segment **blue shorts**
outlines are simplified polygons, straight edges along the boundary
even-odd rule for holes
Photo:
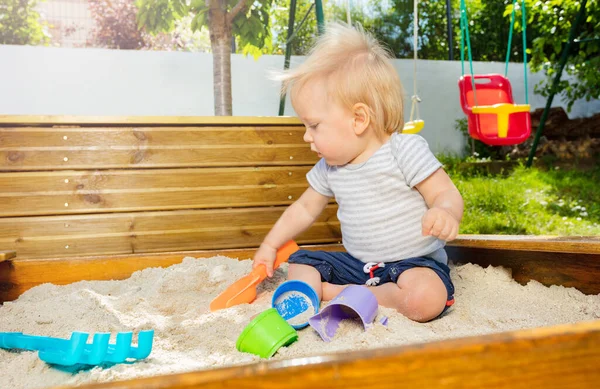
[[[344,252],[311,251],[307,250],[299,250],[290,256],[289,264],[304,264],[315,268],[321,275],[322,282],[341,285],[352,284],[365,285],[372,275],[365,271],[365,263]],[[415,257],[393,262],[387,262],[384,267],[377,268],[373,272],[373,276],[379,278],[379,284],[390,282],[396,283],[401,273],[409,269],[417,267],[424,267],[432,269],[440,278],[445,286],[448,294],[446,307],[442,313],[446,311],[454,302],[454,286],[451,280],[449,266],[427,257]]]

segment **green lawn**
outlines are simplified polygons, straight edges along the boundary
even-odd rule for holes
[[[507,234],[560,235],[600,235],[600,167],[590,171],[541,170],[536,168],[527,169],[521,166],[507,175],[488,175],[471,171],[467,172],[457,168],[458,161],[445,158],[440,158],[444,163],[446,169],[465,199],[465,214],[461,225],[460,234]]]

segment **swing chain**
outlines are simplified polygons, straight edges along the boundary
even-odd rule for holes
[[[411,98],[412,102],[411,107],[410,121],[413,122],[415,111],[416,113],[416,119],[420,121],[420,116],[418,106],[421,100],[417,93],[417,70],[418,48],[418,0],[414,0],[413,19],[413,67],[414,65],[413,74],[413,95]]]

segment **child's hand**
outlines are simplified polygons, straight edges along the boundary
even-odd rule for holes
[[[274,248],[264,243],[263,242],[256,252],[253,259],[253,269],[262,264],[266,266],[268,278],[273,276],[273,266],[276,259],[277,249]]]
[[[431,235],[445,241],[451,241],[455,239],[458,233],[459,223],[449,212],[441,208],[434,207],[429,209],[422,218],[422,233],[424,236]]]

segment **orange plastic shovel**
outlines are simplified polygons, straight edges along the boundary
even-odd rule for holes
[[[256,299],[256,288],[267,276],[266,266],[262,265],[253,269],[251,273],[243,277],[231,285],[211,302],[209,307],[211,311],[222,309],[245,303],[250,303]],[[278,268],[282,263],[287,262],[290,255],[300,249],[294,241],[290,241],[285,244],[277,251],[277,255],[274,264],[274,270]]]

